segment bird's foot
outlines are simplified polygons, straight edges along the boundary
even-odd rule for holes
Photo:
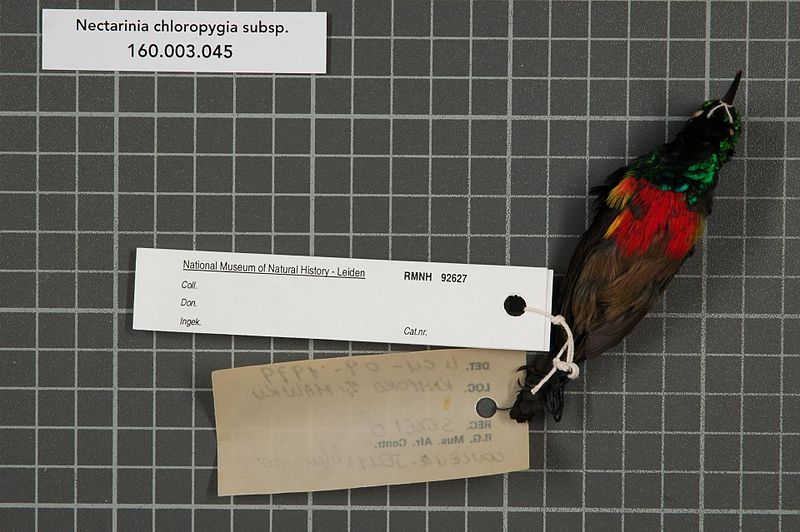
[[[533,395],[530,388],[524,388],[518,392],[517,397],[509,413],[510,417],[520,423],[530,422],[535,416],[544,410],[544,402],[539,391]]]
[[[560,421],[564,404],[564,387],[569,380],[567,373],[557,370],[551,377],[535,394],[531,391],[546,374],[537,368],[530,366],[522,366],[519,370],[526,369],[525,383],[520,383],[522,389],[518,392],[517,397],[509,413],[511,418],[520,423],[531,421],[539,412],[548,411],[556,422]]]

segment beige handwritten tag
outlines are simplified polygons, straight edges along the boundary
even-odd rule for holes
[[[216,419],[219,469],[218,495],[257,494],[314,491],[473,477],[529,468],[528,426],[512,421],[504,410],[488,418],[480,417],[475,406],[483,398],[493,399],[501,408],[512,404],[516,388],[516,369],[525,362],[525,354],[519,351],[455,349],[338,358],[254,366],[214,371],[212,376]]]

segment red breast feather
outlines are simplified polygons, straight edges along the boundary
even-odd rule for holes
[[[678,260],[685,258],[695,244],[703,229],[704,218],[701,213],[689,210],[685,195],[682,193],[659,189],[648,181],[628,175],[610,192],[606,201],[607,205],[619,212],[604,235],[607,240],[612,237],[624,256],[645,255],[655,243],[661,245],[667,257]]]

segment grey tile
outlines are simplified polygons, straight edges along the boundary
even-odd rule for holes
[[[354,2],[353,11],[355,22],[354,31],[356,35],[389,35],[391,28],[391,10],[389,5],[379,3],[364,1]]]
[[[551,42],[551,72],[553,76],[574,77],[584,77],[587,71],[588,49],[587,41],[583,40],[560,40]]]
[[[95,469],[79,468],[77,479],[77,501],[84,503],[109,503],[111,499],[112,471],[110,468],[106,469]]]
[[[514,76],[547,76],[548,70],[548,61],[549,55],[547,42],[538,40],[513,40],[513,58],[512,71]],[[522,81],[514,79],[514,84]]]
[[[432,45],[430,41],[422,40],[400,40],[394,43],[393,70],[393,75],[398,76],[425,76],[429,74],[431,66],[430,63],[431,49]]]
[[[412,1],[394,5],[393,24],[394,34],[397,36],[425,36],[430,35],[431,27],[431,14],[433,7],[430,3],[424,0],[412,0]]]
[[[430,93],[430,81],[426,79],[396,79],[394,82],[394,99],[391,100],[394,106],[393,111],[398,114],[429,114],[428,94]],[[385,103],[376,103],[375,109],[382,109],[389,104],[390,99],[387,97]]]
[[[79,85],[78,96],[78,109],[81,111],[91,110],[104,111],[113,111],[114,105],[114,85],[112,76],[79,76],[78,81]]]
[[[354,50],[354,66],[355,74],[361,76],[370,75],[374,76],[389,75],[391,62],[390,49],[390,44],[388,40],[382,39],[360,39],[355,41]]]
[[[311,84],[309,79],[297,78],[277,78],[275,81],[275,111],[279,113],[310,113]]]
[[[468,161],[464,158],[439,158],[433,159],[431,166],[431,178],[432,192],[436,194],[464,194],[468,189]]]
[[[625,77],[627,70],[628,54],[626,41],[618,40],[610,40],[608,41],[592,41],[590,45],[591,47],[591,61],[590,68],[592,76],[605,77]],[[603,92],[597,90],[597,94],[602,95]],[[599,5],[607,4],[605,2]],[[592,95],[594,98],[595,92]]]
[[[410,158],[394,157],[391,163],[393,173],[392,192],[400,194],[427,194],[429,183],[429,162],[423,158],[414,157]],[[427,130],[425,134],[427,137]]]
[[[156,393],[156,422],[158,426],[172,427],[175,426],[191,426],[192,410],[192,396],[191,392],[170,391],[160,391]]]
[[[353,63],[351,53],[352,43],[348,40],[335,40],[330,42],[329,47],[331,51],[329,56],[330,58],[329,73],[335,75],[342,75],[349,76],[353,67]]]
[[[548,488],[545,501],[548,506],[563,507],[573,507],[581,505],[582,482],[582,474],[575,472],[563,472],[553,471],[548,473]]]
[[[147,509],[128,508],[117,510],[117,521],[119,529],[129,531],[141,530],[142,528],[152,524],[152,510]]]
[[[470,46],[468,41],[462,40],[451,40],[435,39],[433,42],[433,75],[438,77],[441,76],[465,76],[469,74],[470,51]]]
[[[543,501],[542,480],[542,473],[527,471],[509,473],[508,486],[508,505],[511,507],[520,507],[541,506]]]
[[[197,530],[204,531],[212,531],[219,530],[226,526],[230,526],[230,517],[231,511],[226,509],[221,510],[197,510],[195,516],[195,526]]]
[[[705,47],[704,43],[695,41],[672,41],[670,45],[669,55],[670,59],[670,66],[669,73],[671,77],[703,77],[705,70]]]
[[[42,508],[38,510],[38,521],[42,527],[45,527],[49,530],[69,530],[67,523],[73,523],[74,515],[75,510],[68,508]]]
[[[654,473],[625,473],[625,506],[632,508],[657,508],[661,506],[661,475]]]
[[[124,76],[119,78],[119,112],[150,112],[154,111],[155,103],[155,80],[150,78],[142,77],[132,77]]]
[[[547,152],[547,122],[538,120],[526,120],[512,122],[512,155],[524,156],[537,155],[545,155]],[[558,138],[554,132],[557,128],[564,127],[570,130],[581,127],[576,124],[569,122],[560,121],[552,124],[552,128],[550,134],[551,138]],[[563,134],[567,134],[566,130]]]
[[[468,114],[469,109],[470,89],[468,80],[458,79],[434,79],[432,89],[432,112],[436,114]]]
[[[441,2],[434,3],[433,26],[434,35],[439,36],[465,36],[469,35],[470,17],[470,6],[462,2],[455,0],[445,0]]]
[[[680,508],[693,507],[698,504],[698,480],[695,475],[682,473],[667,473],[664,479],[664,491],[663,495],[666,508]]]
[[[400,197],[393,199],[392,220],[392,231],[400,233],[422,233],[427,231],[428,221],[428,198],[420,197]]]
[[[742,477],[742,499],[744,508],[775,509],[778,505],[778,493],[779,485],[777,475],[761,474],[744,474]]]
[[[563,1],[554,4],[552,7],[551,19],[552,17],[552,36],[557,37],[579,37],[587,35],[584,29],[588,24],[588,5],[582,2],[576,1]]]
[[[10,16],[10,9],[7,8],[14,2],[3,2],[5,16],[0,17],[0,30],[4,33],[18,33],[32,32],[36,31],[36,15],[34,6],[26,5],[15,6],[14,17]]]
[[[34,72],[36,68],[36,64],[37,42],[35,37],[29,36],[14,35],[0,37],[0,49],[4,50],[0,57],[0,71],[18,73],[25,72]]]
[[[591,28],[592,36],[597,37],[610,37],[625,38],[627,35],[627,29],[628,7],[625,2],[617,1],[611,2],[604,2],[591,5]]]
[[[343,532],[348,530],[348,515],[346,511],[336,510],[314,510],[312,518],[314,525],[322,529],[334,531],[341,531]],[[404,523],[405,512],[398,514],[397,519],[392,518],[392,523]]]
[[[482,120],[473,123],[472,128],[471,148],[474,155],[505,155],[507,148],[506,136],[507,126],[505,121],[486,120]]]
[[[357,154],[363,154],[367,155],[387,153],[389,144],[389,123],[385,120],[364,120],[360,119],[354,121],[353,130],[353,152]]]
[[[187,77],[179,77],[159,76],[157,80],[157,108],[159,112],[193,112],[195,99],[194,94],[194,79]],[[81,86],[81,93],[85,90]]]
[[[470,512],[468,516],[468,525],[467,530],[473,531],[479,531],[494,532],[503,530],[503,515],[499,512]]]
[[[587,104],[587,82],[583,80],[553,80],[551,84],[551,93],[550,110],[551,114],[555,115],[578,116],[586,114]]]
[[[472,108],[473,114],[500,115],[505,115],[507,111],[507,82],[504,80],[499,80],[475,79],[472,84]],[[466,80],[454,80],[462,83]]]
[[[39,96],[40,100],[39,109],[43,111],[76,111],[76,80],[75,76],[53,76],[49,77],[39,78]],[[11,76],[10,80],[16,81],[15,85],[20,88],[24,86],[31,78],[24,77],[16,78]],[[35,87],[30,87],[30,95],[34,97],[34,104],[31,110],[35,110]],[[12,109],[19,107],[15,106]]]
[[[155,475],[155,502],[165,504],[179,504],[191,502],[191,484],[192,476],[190,470],[180,469],[175,469],[161,468],[156,470]]]
[[[272,79],[264,77],[242,77],[237,79],[236,86],[236,100],[235,104],[237,112],[250,113],[262,113],[272,111],[272,98],[273,88]],[[182,84],[186,84],[186,81],[181,81]],[[178,79],[185,80],[185,78],[179,78]],[[189,98],[191,104],[191,94]]]
[[[196,129],[196,151],[203,153],[231,153],[233,148],[233,120],[225,118],[198,118]]]
[[[639,40],[630,42],[630,75],[636,77],[654,77],[659,78],[664,76],[666,71],[666,59],[667,51],[666,44],[662,41],[656,41]]]
[[[499,158],[494,158],[486,159],[480,158],[470,160],[471,184],[471,191],[475,194],[495,194],[500,195],[505,194],[507,182],[506,169],[506,161]]]
[[[152,500],[153,471],[145,469],[136,469],[120,468],[117,473],[117,495],[119,503],[136,504],[150,503]]]
[[[77,510],[77,522],[79,528],[92,529],[105,529],[111,527],[113,510],[109,509],[83,508]]]
[[[233,81],[229,78],[205,77],[197,78],[196,85],[196,104],[198,112],[208,112],[221,113],[230,112],[233,107]]]
[[[393,124],[393,136],[392,143],[393,153],[397,155],[420,155],[427,154],[429,150],[428,122],[421,120],[396,120]]]
[[[473,35],[477,37],[505,37],[508,33],[508,3],[501,1],[491,0],[473,5]]]
[[[622,517],[619,513],[597,512],[593,512],[587,515],[586,522],[586,529],[593,531],[600,531],[612,529],[622,526]]]
[[[155,529],[159,531],[164,530],[164,531],[181,529],[185,529],[191,526],[191,511],[187,510],[169,509],[155,510]],[[251,514],[255,514],[258,512],[245,512],[245,515]],[[236,526],[236,520],[233,525]]]
[[[674,2],[670,4],[670,37],[679,38],[701,38],[705,36],[706,22],[706,6],[686,1],[688,2]]]
[[[38,448],[31,437],[29,431],[16,429],[4,431],[10,436],[3,438],[11,444],[17,444],[21,447],[15,448],[9,446],[4,454],[4,464],[29,464],[34,462],[35,458],[43,465],[74,465],[74,431],[69,429],[52,429],[40,430],[38,436]]]

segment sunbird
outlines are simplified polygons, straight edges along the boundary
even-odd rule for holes
[[[619,344],[653,306],[682,265],[692,253],[710,213],[721,167],[732,157],[741,132],[741,117],[732,104],[742,75],[739,71],[723,98],[705,101],[671,142],[662,145],[612,173],[604,184],[592,190],[597,196],[593,221],[581,238],[571,258],[555,307],[572,327],[575,341],[575,363],[595,357]],[[570,380],[568,372],[557,370],[535,394],[531,391],[552,368],[553,357],[540,357],[520,370],[525,370],[525,378],[509,415],[519,422],[528,421],[546,409],[556,421],[560,420],[564,402],[564,386]],[[554,335],[556,343],[564,336]]]

